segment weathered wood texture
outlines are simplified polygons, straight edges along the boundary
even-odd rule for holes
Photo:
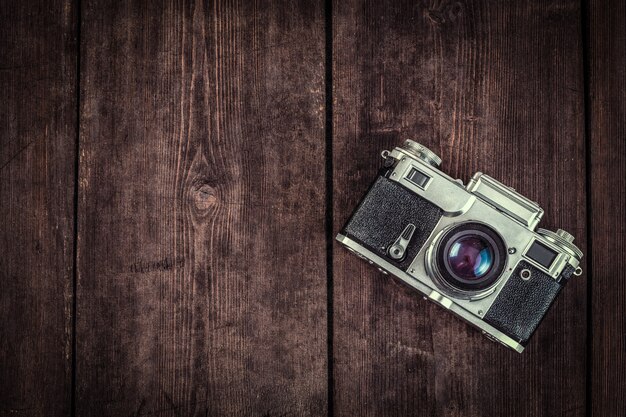
[[[72,296],[74,177],[76,130],[76,104],[75,95],[76,73],[75,11],[71,1],[30,1],[0,2],[0,11],[0,151],[0,415],[60,416],[69,414],[71,398],[71,316]]]
[[[589,226],[591,231],[592,267],[591,283],[592,333],[591,381],[592,397],[591,411],[593,417],[612,417],[623,416],[626,412],[626,289],[626,226],[623,218],[626,207],[626,7],[623,1],[593,1],[589,3],[588,18],[589,95],[589,104],[590,178],[591,220]]]
[[[272,415],[325,415],[327,411],[326,294],[324,212],[324,13],[321,5],[308,2],[138,2],[83,1],[82,41],[78,255],[77,328],[77,416],[156,415]]]
[[[157,2],[29,0],[0,3],[0,301],[0,416],[66,416],[72,414],[72,302],[77,302],[76,416],[160,415],[239,416],[328,415],[325,206],[324,5],[318,2]],[[379,152],[412,137],[432,148],[443,158],[443,170],[465,181],[480,169],[539,202],[546,210],[542,228],[571,230],[593,270],[571,281],[521,356],[485,340],[477,331],[337,247],[333,253],[333,407],[335,416],[564,416],[621,417],[626,409],[625,226],[626,192],[626,6],[618,0],[585,2],[585,15],[577,1],[332,1],[334,233],[342,226],[380,166]],[[588,150],[585,155],[582,22],[587,30]],[[82,9],[80,74],[76,74],[78,4]],[[78,237],[77,293],[72,292],[74,235]],[[78,231],[74,230],[74,187],[78,187]],[[80,126],[79,173],[75,172],[77,122]],[[80,75],[80,108],[75,86]]]
[[[580,3],[575,1],[523,1],[385,2],[354,0],[333,3],[334,163],[335,231],[339,229],[370,184],[381,162],[379,152],[412,137],[441,155],[445,172],[466,182],[478,169],[498,179],[541,204],[546,213],[541,227],[553,229],[560,227],[571,232],[585,252],[585,161],[583,77]],[[554,305],[522,356],[485,340],[481,334],[447,312],[422,300],[420,296],[381,274],[337,245],[334,255],[334,373],[335,415],[340,416],[366,415],[377,416],[426,415],[443,416],[581,416],[585,415],[586,276],[573,279]]]

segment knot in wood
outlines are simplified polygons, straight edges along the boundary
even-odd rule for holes
[[[191,197],[194,205],[197,210],[201,211],[205,211],[216,204],[218,199],[216,190],[209,185],[205,183],[200,183],[202,184],[197,184],[192,187]]]

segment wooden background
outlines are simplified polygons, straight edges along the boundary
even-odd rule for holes
[[[626,415],[626,192],[626,7],[622,1],[325,1],[219,1],[29,0],[0,2],[0,382],[0,416],[528,416],[609,417]],[[332,239],[374,177],[380,163],[379,152],[414,138],[440,154],[445,172],[464,180],[480,169],[544,206],[543,228],[569,230],[585,254],[583,275],[569,283],[522,356],[507,350],[339,248]]]

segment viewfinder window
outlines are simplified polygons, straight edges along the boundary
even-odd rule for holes
[[[535,241],[526,253],[526,257],[536,262],[544,267],[544,268],[549,269],[549,268],[556,257],[557,253],[551,249],[539,242]]]
[[[414,168],[413,167],[407,176],[407,179],[416,185],[424,189],[427,185],[431,178],[425,174]]]

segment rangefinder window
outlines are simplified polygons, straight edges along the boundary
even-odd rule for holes
[[[407,179],[419,187],[423,189],[425,189],[429,182],[431,178],[427,175],[415,168],[412,168],[408,175],[407,174]]]
[[[556,257],[557,253],[546,246],[537,241],[535,241],[532,245],[527,252],[525,256],[530,259],[536,262],[540,265],[547,269],[549,269],[552,263]]]

